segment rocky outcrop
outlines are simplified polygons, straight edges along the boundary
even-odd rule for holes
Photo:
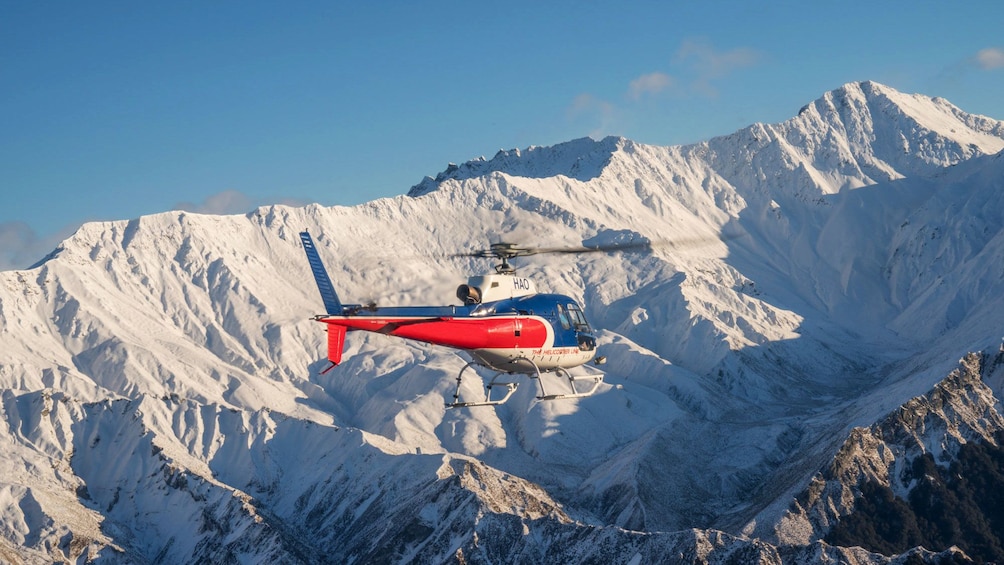
[[[970,353],[961,360],[959,366],[926,395],[912,399],[874,426],[854,429],[828,467],[815,476],[808,487],[774,529],[781,544],[800,545],[823,538],[838,543],[871,547],[877,551],[896,552],[913,545],[959,545],[982,560],[1000,560],[1004,555],[1001,534],[1004,516],[995,516],[997,504],[987,500],[1004,487],[1004,476],[994,472],[993,459],[1004,463],[1004,419],[999,401],[985,381],[1004,371],[1004,351],[992,354]],[[958,521],[972,515],[971,523],[953,526],[956,532],[943,536],[935,522],[947,515]],[[976,541],[982,530],[995,527],[997,532],[984,541]],[[987,545],[982,555],[974,545]]]

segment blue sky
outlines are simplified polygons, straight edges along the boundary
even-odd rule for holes
[[[448,165],[516,147],[550,145],[585,136],[621,135],[645,143],[673,146],[727,134],[755,122],[777,123],[795,115],[801,106],[850,81],[873,80],[905,92],[945,97],[966,111],[1004,120],[1004,2],[897,1],[793,2],[605,2],[558,0],[547,2],[87,2],[6,2],[0,5],[0,268],[23,268],[36,261],[85,221],[126,219],[174,209],[237,214],[271,203],[349,205],[399,194]]]

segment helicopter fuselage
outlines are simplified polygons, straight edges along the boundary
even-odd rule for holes
[[[531,279],[518,276],[505,260],[512,251],[512,246],[502,246],[496,251],[503,260],[496,273],[471,277],[457,289],[457,297],[463,304],[454,306],[413,306],[379,307],[372,305],[344,305],[339,299],[308,232],[303,231],[300,236],[327,314],[316,315],[314,319],[327,325],[328,359],[335,366],[341,362],[347,331],[368,331],[467,351],[472,359],[471,363],[492,369],[499,373],[521,373],[539,377],[541,372],[553,371],[568,377],[572,394],[546,395],[540,382],[541,399],[593,394],[601,379],[595,377],[593,389],[588,392],[576,391],[573,378],[566,370],[590,362],[596,355],[596,339],[579,305],[570,297],[558,294],[538,293]],[[505,401],[487,399],[481,403],[454,402],[451,406],[500,403]],[[516,385],[508,382],[506,399]]]
[[[467,351],[476,363],[503,372],[528,373],[574,367],[590,362],[596,354],[596,341],[579,305],[568,296],[534,293],[488,302],[460,306],[370,307],[356,305],[344,306],[341,315],[317,315],[315,319],[328,325],[329,339],[329,361],[339,363],[345,331],[363,330],[395,336]],[[495,283],[501,278],[514,278],[509,275],[490,275]],[[469,282],[479,282],[474,278]]]

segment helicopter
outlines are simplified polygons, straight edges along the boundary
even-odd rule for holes
[[[312,318],[327,325],[328,367],[322,373],[341,363],[347,331],[368,331],[463,350],[472,359],[459,371],[453,401],[446,404],[450,408],[500,405],[511,397],[519,383],[511,376],[522,375],[536,381],[541,401],[590,396],[598,390],[603,378],[602,374],[575,377],[567,370],[590,363],[603,364],[606,357],[597,356],[597,338],[581,307],[574,299],[561,294],[539,293],[532,280],[517,275],[509,259],[545,253],[583,253],[650,249],[650,243],[646,241],[584,247],[536,248],[501,242],[491,244],[488,249],[450,255],[454,257],[494,258],[500,261],[493,274],[470,276],[466,283],[458,286],[456,296],[462,304],[447,306],[377,306],[373,304],[343,304],[338,297],[309,232],[304,230],[299,235],[326,312]],[[462,378],[466,370],[481,367],[495,372],[485,386],[484,400],[460,400]],[[569,392],[550,393],[545,390],[541,374],[554,373],[568,381]],[[584,387],[577,385],[577,380],[587,381]]]

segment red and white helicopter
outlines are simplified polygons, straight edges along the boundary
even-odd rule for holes
[[[540,401],[593,395],[602,381],[602,374],[577,378],[592,380],[591,388],[581,390],[568,370],[592,361],[601,365],[606,358],[596,356],[596,338],[579,304],[567,295],[538,293],[531,279],[518,276],[508,261],[513,258],[544,253],[578,253],[651,249],[649,241],[589,247],[557,248],[529,248],[507,243],[494,243],[486,250],[458,254],[453,257],[499,258],[494,274],[472,276],[456,290],[462,305],[389,307],[341,303],[309,233],[305,230],[300,237],[327,313],[313,318],[327,325],[328,359],[332,364],[325,372],[342,361],[346,331],[369,331],[464,350],[472,359],[457,374],[457,389],[448,407],[496,405],[506,402],[517,388],[517,382],[498,380],[505,375],[523,374],[537,380]],[[487,383],[484,401],[460,401],[459,394],[464,371],[475,366],[484,367],[496,372]],[[551,372],[567,379],[571,392],[553,394],[545,391],[540,374]],[[504,393],[492,395],[493,386],[505,388]]]

